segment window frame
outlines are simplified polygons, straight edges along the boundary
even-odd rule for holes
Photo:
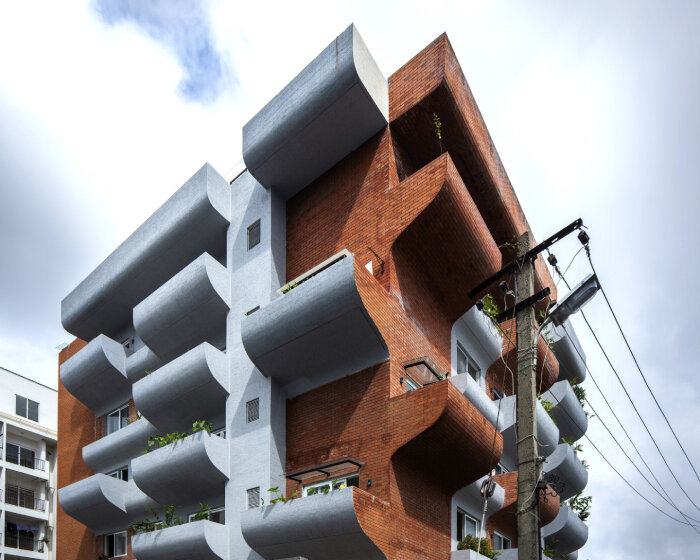
[[[261,220],[260,218],[251,223],[247,228],[247,251],[251,251],[261,243]],[[251,245],[251,233],[255,231],[257,228],[257,241]]]
[[[104,431],[106,436],[116,432],[126,427],[129,423],[129,404],[128,402],[121,405],[115,409],[105,414],[105,424]],[[118,423],[118,427],[110,432],[110,418],[117,413]],[[124,415],[121,414],[125,411]]]
[[[106,475],[128,483],[129,477],[129,469],[128,465],[114,470]],[[126,472],[126,478],[123,477]]]
[[[493,545],[494,550],[506,550],[512,548],[512,543],[511,539],[502,534],[497,531],[493,531]],[[501,546],[497,545],[497,538],[501,540]],[[507,547],[503,546],[505,543],[509,543]]]
[[[303,485],[302,490],[302,497],[312,496],[324,493],[323,491],[319,491],[319,489],[328,486],[329,489],[327,493],[331,492],[352,486],[359,488],[359,472],[354,472],[348,474],[316,482]],[[351,479],[356,484],[348,483]],[[315,491],[309,494],[310,489]]]
[[[475,530],[477,534],[472,536],[478,539],[481,532],[480,527],[480,520],[475,517],[463,509],[457,506],[456,525],[456,531],[457,541],[460,541],[465,538],[467,535],[472,533],[467,533],[464,524],[460,524],[460,513],[465,519],[469,519],[474,522]]]
[[[414,380],[408,375],[406,373],[405,378],[405,382],[406,392],[410,392],[422,388],[422,385],[421,385]]]
[[[211,515],[216,513],[225,512],[225,506],[218,506],[211,509],[207,518],[207,520],[224,525],[225,525],[225,518],[223,524],[218,521],[211,521]],[[197,522],[192,518],[199,512],[195,512],[188,514],[188,523]]]
[[[127,556],[128,545],[127,540],[127,531],[120,531],[115,533],[105,534],[103,538],[103,554],[109,558],[116,558],[123,557]],[[123,534],[123,554],[117,554],[117,537],[121,537]],[[109,540],[110,536],[113,540],[113,551],[108,550],[109,546]],[[110,552],[114,552],[114,554],[110,556]]]
[[[15,394],[16,399],[15,406],[15,413],[16,415],[38,423],[39,421],[39,407],[40,403],[38,402],[18,394]],[[29,413],[30,411],[30,403],[36,405],[36,418],[30,417]],[[24,400],[24,405],[23,407],[19,407],[20,399]],[[21,408],[23,408],[23,413],[18,411]]]
[[[484,377],[482,369],[466,350],[463,344],[459,340],[456,343],[456,349],[457,357],[455,370],[457,374],[468,373],[480,386],[484,386]],[[460,371],[460,352],[464,357],[465,367],[464,371]],[[474,370],[474,374],[473,372],[469,370]]]

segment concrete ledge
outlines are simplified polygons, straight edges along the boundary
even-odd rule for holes
[[[133,320],[136,331],[145,344],[161,359],[166,362],[204,342],[208,342],[217,348],[221,348],[225,345],[226,315],[230,306],[230,288],[227,270],[206,252],[191,263],[134,308],[133,313]]]
[[[257,114],[243,127],[243,157],[249,171],[265,187],[273,187],[287,200],[388,124],[388,85],[355,27],[351,25],[341,34]]]
[[[349,487],[326,495],[320,494],[273,505],[247,510],[241,513],[241,530],[244,538],[250,547],[264,558],[269,560],[296,557],[318,560],[378,560],[386,558],[374,542],[365,533],[360,523],[356,509],[355,493],[365,493],[355,488]]]
[[[58,490],[58,500],[61,507],[67,514],[86,526],[98,535],[122,530],[130,523],[144,516],[148,505],[155,506],[157,505],[140,491],[132,482],[125,482],[108,476],[104,474],[97,474]]]
[[[489,558],[475,551],[471,550],[456,550],[451,552],[450,560],[489,560]],[[499,560],[503,560],[501,556],[499,556]]]
[[[362,301],[355,278],[354,258],[350,256],[342,259],[251,315],[243,318],[241,325],[243,345],[250,359],[265,376],[275,378],[290,397],[388,359],[389,353],[385,342]]]
[[[586,487],[588,478],[588,472],[581,462],[576,456],[570,444],[562,443],[556,449],[545,461],[543,468],[545,474],[545,478],[558,493],[562,500],[566,500],[572,497]]]
[[[562,506],[556,518],[550,523],[542,528],[542,537],[544,538],[545,544],[550,545],[556,550],[558,556],[565,554],[569,554],[583,547],[587,540],[588,536],[588,526],[568,507]],[[556,540],[556,547],[553,541]]]
[[[147,447],[148,438],[158,431],[147,419],[143,418],[130,424],[125,427],[83,447],[82,452],[83,459],[91,470],[104,473],[112,471],[126,464],[133,458],[140,455]]]
[[[483,415],[490,423],[500,431],[504,429],[503,420],[503,413],[499,417],[498,408],[498,403],[490,400],[483,388],[468,373],[464,373],[452,376],[449,379],[462,393]]]
[[[215,426],[222,426],[225,422],[226,399],[228,395],[229,380],[226,355],[209,344],[205,342],[167,364],[134,384],[133,397],[138,410],[163,433],[190,430],[195,420],[208,420]]]
[[[575,380],[576,385],[582,383],[586,377],[586,366],[585,355],[574,329],[569,320],[566,320],[561,327],[552,326],[552,337],[554,341],[553,350],[559,362],[559,380]]]
[[[98,416],[110,411],[128,401],[131,393],[131,384],[125,374],[125,351],[122,345],[104,335],[98,335],[76,354],[60,366],[60,378],[63,385],[69,392]]]
[[[201,520],[147,533],[135,534],[131,540],[133,553],[140,560],[224,560],[228,558],[228,532],[226,526],[206,520]]]
[[[64,299],[61,305],[61,318],[63,327],[72,334],[84,340],[90,340],[102,333],[114,337],[131,322],[131,311],[133,307],[200,254],[207,252],[219,258],[225,254],[226,242],[226,229],[229,222],[230,200],[230,184],[208,164],[206,164]]]
[[[552,415],[560,433],[560,437],[567,437],[574,441],[578,440],[584,435],[587,430],[588,424],[588,418],[573,390],[569,382],[565,380],[555,383],[546,393],[542,394],[542,399],[551,402],[554,406],[551,410]]]
[[[225,440],[204,432],[199,432],[184,439],[133,459],[131,464],[132,468],[132,477],[138,487],[149,496],[161,504],[172,504],[176,505],[193,504],[214,497],[222,497],[229,474],[228,459],[228,448]]]
[[[501,411],[501,415],[503,419],[501,433],[503,434],[504,448],[503,457],[509,465],[510,470],[517,470],[517,455],[515,431],[516,415],[516,407],[517,397],[514,395],[502,398]],[[546,457],[553,453],[558,445],[559,441],[559,431],[556,425],[552,419],[547,413],[538,401],[536,406],[537,414],[538,444],[538,451],[540,455]]]
[[[164,364],[148,346],[144,346],[137,351],[126,358],[126,375],[133,384],[147,375],[147,372],[153,372]]]

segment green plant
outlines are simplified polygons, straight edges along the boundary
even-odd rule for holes
[[[179,525],[183,523],[181,519],[175,514],[175,505],[171,504],[164,507],[164,526],[169,527]],[[160,527],[163,528],[163,526]]]
[[[441,128],[442,130],[442,125],[441,121],[439,117],[436,113],[433,113],[433,123],[436,137],[438,141],[440,149],[440,153],[443,153],[442,139],[442,135]]]
[[[486,314],[491,320],[498,330],[501,335],[505,337],[506,333],[501,327],[498,321],[498,316],[500,312],[497,304],[495,300],[491,294],[486,294],[481,300],[481,308],[482,312]]]
[[[154,532],[152,531],[183,524],[182,520],[175,514],[175,505],[171,504],[166,506],[162,506],[164,510],[164,519],[162,520],[155,510],[150,506],[147,507],[154,517],[152,521],[148,516],[143,520],[135,522],[127,527],[137,533]]]
[[[500,555],[500,551],[494,551],[488,538],[480,538],[474,537],[470,534],[469,534],[458,542],[457,549],[460,550],[471,550],[478,551],[482,555],[493,560],[497,559]]]
[[[546,556],[552,558],[557,554],[556,547],[557,549],[558,539],[552,538],[545,546],[541,553]]]
[[[517,250],[517,236],[513,235],[512,239],[510,241],[506,241],[497,247],[499,248],[506,247],[504,248],[509,248],[515,250]]]
[[[286,294],[299,285],[299,283],[298,282],[294,282],[292,283],[288,283],[283,286],[280,290],[282,294]]]
[[[556,405],[552,402],[542,398],[538,392],[537,398],[540,403],[545,411],[556,425],[556,421],[554,417],[553,411]]]
[[[210,434],[213,428],[213,423],[203,420],[198,420],[193,423],[192,435],[193,434],[199,431],[205,431]]]
[[[562,442],[572,446],[573,450],[576,455],[580,452],[584,451],[583,450],[582,444],[575,444],[575,442],[570,438],[566,436],[562,436],[561,438]]]
[[[207,520],[211,513],[212,508],[208,505],[204,503],[200,502],[200,511],[196,513],[192,516],[192,521]]]
[[[143,453],[147,453],[151,451],[153,447],[163,447],[183,439],[200,431],[206,431],[207,433],[211,433],[213,427],[213,423],[203,420],[198,420],[193,423],[192,432],[175,432],[164,435],[157,434],[149,437],[147,442],[149,449],[146,449]]]
[[[570,509],[576,513],[581,520],[585,522],[589,518],[592,501],[592,496],[582,496],[582,491],[577,494],[569,499],[566,503]]]
[[[150,370],[145,370],[145,374],[147,375],[151,375],[149,374],[154,373]]]

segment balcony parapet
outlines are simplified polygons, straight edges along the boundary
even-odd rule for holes
[[[545,475],[545,479],[559,495],[560,499],[565,500],[572,497],[586,487],[588,479],[588,472],[582,463],[576,456],[571,445],[563,443],[558,445],[554,452],[545,460],[543,467],[543,471]]]
[[[458,507],[466,511],[477,515],[480,519],[484,505],[484,498],[481,494],[481,484],[488,479],[488,476],[484,476],[467,486],[457,491],[452,498],[452,520],[456,515],[456,511]],[[487,501],[486,520],[502,508],[505,499],[506,493],[505,489],[496,482],[493,494]],[[452,534],[453,546],[456,546],[456,526],[453,525]]]
[[[132,537],[131,542],[133,553],[140,560],[224,560],[228,558],[228,532],[225,526],[208,520],[201,520],[150,532],[137,534]]]
[[[151,372],[155,371],[163,365],[163,361],[148,347],[144,346],[126,358],[126,375],[132,383],[139,381]]]
[[[511,469],[517,469],[517,456],[515,426],[517,418],[516,411],[517,398],[514,394],[501,399],[502,432],[504,444],[504,450],[503,455]],[[556,424],[544,409],[539,401],[536,405],[538,451],[540,455],[546,457],[553,453],[559,442],[559,431]]]
[[[223,348],[225,344],[226,315],[230,307],[230,284],[226,269],[210,255],[206,253],[201,255],[136,306],[133,311],[133,319],[135,330],[147,346],[162,360],[166,362],[204,342],[208,342],[217,348]]]
[[[125,373],[126,354],[122,345],[104,335],[99,335],[91,341],[77,353],[60,366],[60,378],[63,385],[69,392],[98,416],[110,411],[127,401],[131,393],[131,384]]]
[[[587,430],[588,424],[588,418],[573,390],[567,379],[554,384],[546,393],[542,394],[542,399],[551,402],[553,406],[550,411],[562,437],[570,438],[572,441],[576,441],[582,437]]]
[[[131,322],[131,311],[133,307],[199,255],[206,251],[218,258],[226,254],[226,230],[229,224],[230,200],[230,184],[206,163],[162,206],[65,298],[61,305],[62,324],[67,331],[84,340],[91,340],[102,333],[114,337]]]
[[[586,361],[584,352],[572,325],[568,319],[560,327],[552,326],[553,350],[560,364],[559,370],[559,379],[573,381],[578,385],[586,379]]]
[[[377,515],[384,517],[384,504],[356,488],[350,487],[325,494],[318,494],[278,504],[247,510],[241,513],[241,530],[244,538],[250,547],[264,558],[270,560],[282,558],[303,557],[318,560],[384,560],[386,557],[368,534],[367,520]],[[363,497],[372,499],[359,500]]]
[[[130,424],[83,447],[82,452],[83,459],[89,468],[95,472],[109,472],[128,463],[131,459],[140,455],[147,446],[148,439],[159,431],[144,417]]]
[[[194,504],[207,499],[223,495],[229,475],[227,442],[202,430],[184,439],[133,459],[131,464],[133,480],[140,489],[157,502],[163,504]]]
[[[588,526],[568,507],[562,506],[556,518],[550,523],[544,526],[541,533],[546,545],[551,546],[560,558],[562,555],[571,554],[584,546],[588,537]]]
[[[358,289],[356,274],[365,272],[356,270],[353,256],[349,255],[242,320],[242,340],[247,354],[264,376],[276,378],[290,397],[322,384],[358,371],[388,359],[389,355],[387,346],[365,305]]]
[[[226,403],[229,385],[228,364],[226,355],[209,344],[205,342],[175,359],[156,371],[135,383],[133,387],[133,397],[138,410],[162,432],[184,431],[191,428],[195,420],[206,420],[211,422],[216,426],[224,424]]]
[[[468,373],[464,373],[452,376],[449,379],[459,390],[481,413],[492,425],[501,431],[504,429],[503,422],[503,413],[499,417],[498,402],[489,399],[483,387]]]
[[[60,505],[64,512],[86,526],[97,534],[102,534],[122,530],[130,523],[144,516],[149,505],[153,507],[158,506],[138,489],[134,483],[122,481],[104,474],[96,474],[88,478],[81,480],[58,490],[58,498]]]
[[[341,34],[258,113],[243,127],[243,157],[251,174],[266,187],[274,187],[286,200],[310,183],[388,124],[388,84],[353,24]]]

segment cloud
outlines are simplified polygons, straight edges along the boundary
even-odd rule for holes
[[[94,8],[106,23],[113,26],[129,22],[133,23],[155,40],[161,42],[174,51],[185,73],[178,86],[178,91],[185,99],[207,103],[216,99],[225,81],[225,74],[222,59],[213,42],[208,14],[203,3],[180,0],[94,0]]]

